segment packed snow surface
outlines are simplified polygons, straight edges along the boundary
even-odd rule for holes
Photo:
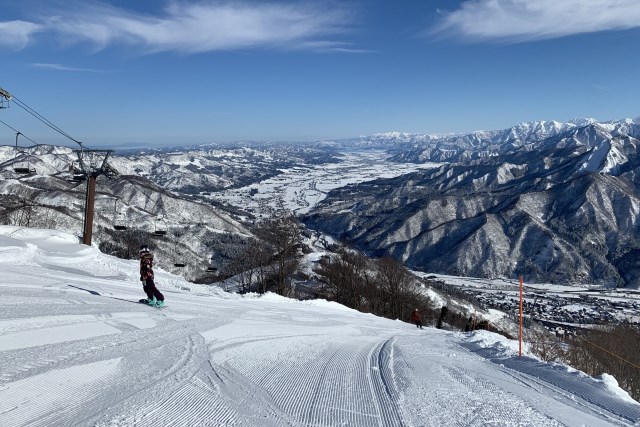
[[[421,330],[408,323],[379,318],[324,301],[295,301],[274,295],[238,297],[207,286],[190,284],[157,268],[157,284],[166,297],[167,307],[160,309],[137,303],[143,295],[138,279],[138,262],[115,259],[99,253],[96,248],[79,245],[75,237],[60,232],[0,226],[0,426],[465,426],[627,426],[640,424],[640,406],[618,387],[616,379],[606,375],[596,379],[562,365],[547,364],[530,357],[517,358],[517,343],[484,331],[470,335],[427,328]]]

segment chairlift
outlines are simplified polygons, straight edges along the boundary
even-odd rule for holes
[[[120,231],[127,230],[128,226],[126,225],[126,221],[123,216],[122,214],[119,214],[114,223],[114,229]]]
[[[80,182],[85,180],[86,179],[86,175],[78,165],[78,161],[74,161],[70,164],[69,168],[70,176],[70,180],[74,182]]]
[[[178,240],[174,241],[174,248],[173,253],[176,260],[174,263],[174,267],[182,268],[186,266],[186,264],[181,260],[182,258],[182,253],[177,251],[177,241]]]
[[[114,201],[114,219],[113,228],[116,230],[120,231],[127,230],[128,228],[126,221],[126,216],[122,213],[117,211],[117,201],[118,201],[117,197]]]
[[[14,170],[15,173],[23,175],[32,175],[36,173],[35,168],[32,168],[28,166],[24,167],[25,166],[15,166],[13,170]]]
[[[26,160],[18,161],[18,154],[25,154],[21,152],[20,152],[18,144],[18,137],[23,134],[20,132],[16,132],[16,140],[14,161],[14,165],[13,169],[16,174],[27,175],[32,175],[36,173],[35,168],[31,167],[30,162],[30,158],[29,154],[25,155]]]
[[[159,222],[157,218],[154,221],[154,234],[159,236],[163,236],[167,234],[166,227],[164,226],[164,222],[162,218],[161,217]]]

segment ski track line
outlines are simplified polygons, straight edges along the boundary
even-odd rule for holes
[[[207,383],[198,378],[194,378],[179,390],[172,396],[170,401],[164,403],[162,412],[170,414],[181,414],[180,417],[167,422],[167,418],[161,418],[159,421],[165,426],[191,426],[201,424],[216,425],[225,426],[238,424],[238,417],[236,411],[223,402],[216,390],[211,388]],[[155,420],[147,425],[159,425]],[[206,420],[215,420],[215,422]]]
[[[350,350],[347,345],[338,346],[329,353],[325,363],[319,366],[319,381],[316,382],[314,387],[309,387],[310,394],[309,405],[300,408],[300,410],[306,412],[302,417],[305,424],[315,425],[327,425],[327,423],[337,419],[338,414],[334,415],[331,413],[336,412],[345,406],[341,400],[340,389],[340,384],[335,384],[342,379],[350,378],[347,376],[342,376],[337,372],[345,358],[343,357],[348,354],[347,350]],[[347,413],[339,415],[346,416],[352,415],[355,412],[344,409]],[[344,385],[350,384],[348,379]]]
[[[66,417],[71,413],[75,414],[82,413],[86,408],[86,402],[95,402],[101,400],[102,390],[109,382],[119,379],[117,371],[117,359],[75,366],[62,370],[53,371],[36,377],[19,381],[6,388],[0,389],[1,405],[8,405],[12,407],[8,410],[0,411],[0,425],[7,426],[67,426],[73,425],[74,417]],[[37,401],[32,401],[21,396],[37,396]],[[68,380],[69,376],[83,379],[79,380]]]
[[[516,396],[499,387],[494,383],[471,375],[469,370],[453,366],[444,367],[443,372],[464,388],[465,404],[457,406],[460,418],[467,420],[466,426],[481,426],[499,423],[503,423],[507,425],[534,426],[560,426],[563,425],[536,410],[528,405]],[[522,416],[526,413],[526,418]]]
[[[392,354],[395,338],[390,338],[379,344],[372,356],[371,365],[377,367],[377,375],[372,377],[374,391],[379,408],[379,412],[381,419],[381,426],[397,426],[402,424],[396,405],[398,399],[398,395],[394,385],[393,375],[391,366],[393,358]]]
[[[223,399],[228,402],[229,406],[234,407],[239,415],[238,425],[243,425],[260,427],[271,426],[277,427],[284,426],[295,426],[299,425],[291,419],[290,415],[285,413],[275,405],[271,396],[264,390],[248,380],[245,376],[231,368],[225,362],[225,366],[215,365],[210,362],[210,374],[207,374],[208,379],[219,389]]]
[[[94,425],[98,418],[107,414],[115,407],[119,407],[118,413],[127,413],[128,404],[124,407],[116,402],[134,402],[133,407],[148,406],[173,393],[176,388],[191,378],[199,366],[206,361],[208,354],[203,338],[199,334],[181,340],[187,342],[182,348],[175,342],[164,345],[169,347],[155,349],[149,361],[149,352],[130,354],[119,362],[117,374],[99,381],[98,385],[84,383],[87,374],[82,375],[83,381],[79,387],[73,388],[69,391],[69,397],[62,393],[64,404],[57,404],[53,410],[50,406],[38,404],[37,411],[31,410],[28,415],[37,419],[30,418],[20,425],[47,426],[58,425],[62,426],[83,425]],[[55,370],[39,376],[22,381],[32,382],[51,376],[56,378],[68,370],[77,370],[81,367],[77,365],[63,370]],[[156,420],[147,425],[161,425],[170,417],[165,413],[160,413],[160,421]],[[143,415],[126,420],[122,425],[132,425],[131,420],[144,419]],[[52,396],[59,396],[59,393],[51,393]],[[97,365],[94,363],[83,366]],[[143,411],[144,414],[153,410]],[[190,422],[181,424],[187,426]],[[152,375],[146,374],[153,371]],[[149,401],[149,396],[154,397]]]
[[[253,418],[259,419],[255,426],[264,426],[265,414],[274,421],[274,426],[294,424],[281,422],[288,417],[273,408],[269,401],[255,392],[255,385],[241,387],[228,385],[240,382],[237,375],[231,381],[227,380],[211,365],[209,350],[201,336],[197,334],[200,344],[196,347],[202,354],[198,358],[197,369],[180,374],[181,378],[177,379],[177,374],[167,376],[165,381],[177,381],[181,384],[178,388],[171,384],[159,386],[160,380],[154,380],[153,385],[120,403],[109,421],[100,422],[99,426],[150,426],[165,425],[188,427],[198,425],[250,426],[249,420]],[[253,398],[261,403],[251,411],[243,411],[242,405]],[[222,393],[221,390],[234,394],[236,398],[232,399]],[[245,412],[244,417],[239,417],[238,412]],[[155,397],[151,399],[145,396],[150,394]],[[239,387],[242,392],[236,392]]]
[[[412,357],[401,357],[412,381],[407,381],[402,393],[418,394],[424,400],[400,399],[407,404],[402,413],[409,419],[406,424],[413,425],[438,427],[443,426],[478,427],[488,425],[539,426],[561,426],[562,424],[550,418],[524,402],[515,395],[487,380],[474,378],[475,371],[483,371],[477,364],[485,361],[469,355],[462,365],[469,368],[460,368],[461,363],[455,351],[456,343],[445,339],[445,346],[431,347],[428,335],[425,340],[416,340],[408,335],[399,337],[397,346]],[[395,363],[398,367],[400,357],[396,356]]]
[[[201,378],[202,367],[207,365],[209,353],[202,335],[196,334],[190,336],[182,354],[168,369],[161,367],[149,382],[149,386],[137,392],[119,403],[118,408],[110,408],[109,412],[115,412],[108,421],[101,421],[97,426],[127,426],[131,425],[142,426],[178,426],[209,425],[203,420],[216,420],[214,425],[227,425],[235,423],[236,413],[222,401],[217,390]],[[108,413],[101,418],[110,418]],[[156,365],[152,363],[147,367],[151,368]]]
[[[227,322],[218,318],[176,321],[168,319],[159,313],[149,316],[156,321],[156,326],[148,329],[123,330],[122,333],[95,337],[82,340],[51,344],[8,351],[0,352],[0,385],[53,369],[59,369],[79,363],[88,363],[94,361],[118,357],[123,354],[134,353],[158,347],[165,343],[172,341],[202,330],[213,329]],[[15,360],[28,360],[30,364],[16,365]]]
[[[270,396],[275,406],[285,413],[290,414],[292,419],[304,424],[305,414],[309,411],[304,407],[309,401],[313,391],[312,386],[320,380],[322,366],[317,363],[308,363],[309,358],[304,358],[305,354],[314,354],[313,360],[317,360],[323,355],[310,347],[314,339],[296,337],[296,341],[287,348],[287,352],[282,354],[268,354],[270,342],[252,342],[249,357],[235,358],[227,363],[247,378],[249,382],[258,386]],[[261,361],[259,357],[253,357],[253,354],[265,356]]]
[[[378,373],[372,378],[371,360],[379,360],[378,351],[385,344],[377,344],[371,337],[360,337],[341,343],[330,343],[319,349],[316,339],[307,342],[297,340],[295,349],[290,347],[286,355],[281,355],[267,361],[252,357],[251,354],[264,354],[258,349],[245,349],[244,353],[250,355],[242,358],[235,357],[229,363],[250,382],[257,385],[272,397],[274,404],[302,426],[328,426],[342,423],[358,426],[385,425],[398,425],[399,417],[388,416],[393,405]],[[377,383],[381,393],[376,395],[370,383]]]
[[[354,384],[361,384],[360,373],[366,373],[367,361],[351,343],[331,346],[323,354],[313,360],[317,375],[311,386],[307,384],[300,385],[308,388],[310,399],[303,401],[307,404],[299,408],[304,425],[331,425],[332,421],[355,425],[365,425],[371,422],[370,417],[375,416],[374,407],[369,407],[362,401],[353,399],[358,390],[354,388]],[[304,374],[297,377],[304,380]],[[357,354],[353,355],[355,349]],[[300,369],[305,370],[304,366]]]

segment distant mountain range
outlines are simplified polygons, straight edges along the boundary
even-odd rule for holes
[[[390,164],[436,162],[439,166],[398,177],[348,185],[334,190],[302,220],[310,227],[348,241],[372,255],[396,257],[415,269],[437,273],[488,277],[525,275],[528,280],[567,284],[588,282],[608,285],[637,287],[640,282],[640,172],[640,118],[606,122],[584,119],[563,123],[551,121],[526,122],[505,130],[479,131],[464,135],[428,135],[393,133],[306,144],[260,143],[117,151],[109,162],[122,175],[114,180],[99,178],[97,228],[111,231],[96,235],[97,241],[113,241],[112,224],[123,217],[132,225],[152,234],[159,224],[172,230],[172,237],[157,241],[167,260],[176,258],[179,251],[201,268],[221,253],[228,236],[249,236],[245,221],[251,218],[240,206],[217,203],[212,195],[224,189],[249,186],[296,167],[312,168],[339,162],[343,152],[357,150],[386,150]],[[70,180],[75,154],[67,147],[40,146],[15,152],[12,146],[0,147],[0,195],[5,203],[35,202],[47,208],[57,227],[77,233],[81,228],[84,185]],[[27,164],[37,170],[37,175],[19,176],[12,169]],[[195,270],[186,277],[198,276]]]
[[[525,123],[506,130],[440,137],[402,134],[385,134],[359,140],[359,144],[391,147],[393,161],[445,162],[439,167],[391,179],[384,179],[348,186],[332,191],[305,220],[308,226],[333,234],[376,256],[390,255],[402,260],[410,267],[428,272],[487,277],[524,275],[530,280],[560,283],[587,282],[616,286],[626,285],[638,288],[640,269],[640,169],[640,119],[601,123],[589,120],[566,123],[546,122]]]

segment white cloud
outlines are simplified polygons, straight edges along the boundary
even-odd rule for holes
[[[41,25],[25,21],[15,20],[16,21],[0,22],[0,47],[5,46],[14,49],[19,50],[25,47],[30,42],[31,35],[43,29]]]
[[[459,9],[448,13],[443,13],[443,18],[435,31],[474,40],[498,40],[512,42],[518,42],[556,38],[576,34],[589,33],[610,30],[621,30],[640,27],[640,2],[636,0],[469,0],[462,3]]]
[[[68,71],[89,72],[98,72],[98,70],[65,66],[60,64],[50,63],[33,63],[32,66],[36,68],[48,69],[62,71]]]
[[[339,8],[323,8],[307,3],[283,4],[259,2],[254,3],[238,2],[218,2],[208,1],[191,4],[171,2],[162,15],[154,16],[131,12],[102,3],[79,3],[67,12],[50,17],[44,23],[49,30],[62,36],[69,43],[87,42],[100,49],[116,44],[129,45],[143,49],[148,52],[173,51],[192,53],[258,47],[274,47],[288,49],[312,49],[319,45],[324,49],[343,46],[341,42],[330,39],[346,31],[347,14]]]

